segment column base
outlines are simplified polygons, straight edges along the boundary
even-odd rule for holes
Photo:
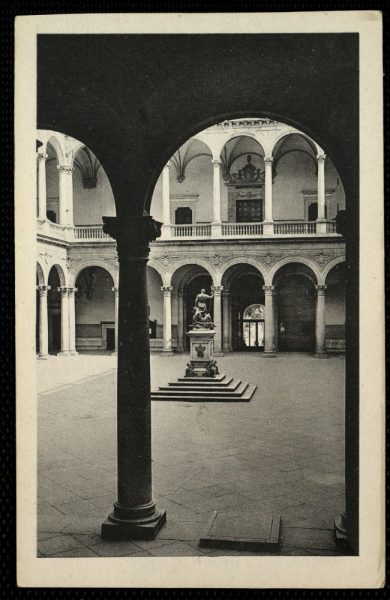
[[[111,515],[102,523],[101,530],[101,536],[106,539],[116,540],[119,539],[128,539],[153,540],[166,522],[166,510],[156,510],[154,518],[148,518],[146,523],[142,519],[126,520],[121,520]]]
[[[319,234],[326,233],[327,231],[327,221],[326,219],[316,220],[316,233]]]
[[[325,352],[316,352],[314,355],[315,358],[322,359],[327,359],[328,357],[327,353]]]
[[[213,355],[216,357],[222,357],[224,356],[224,352],[222,351],[215,351],[214,349]]]
[[[61,351],[57,353],[57,356],[64,357],[74,356],[76,353],[77,352],[69,351]]]
[[[37,354],[37,359],[40,360],[47,360],[48,356],[48,354]]]
[[[160,354],[161,357],[170,357],[174,355],[174,352],[171,350],[162,350]]]
[[[264,351],[263,356],[265,358],[276,358],[277,356],[276,352],[272,351]]]
[[[263,234],[268,235],[273,235],[274,233],[274,223],[271,221],[263,221]]]
[[[222,235],[222,223],[220,222],[212,222],[211,225],[211,237],[215,237],[220,238]]]
[[[118,352],[117,354],[117,351],[113,351],[113,353],[112,351],[110,355],[113,356],[117,356]]]

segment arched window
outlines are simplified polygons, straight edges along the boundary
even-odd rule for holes
[[[192,224],[192,210],[188,207],[180,207],[176,209],[175,214],[175,224]]]
[[[264,318],[264,305],[260,304],[252,304],[246,308],[243,314],[243,319],[256,320],[263,320]]]

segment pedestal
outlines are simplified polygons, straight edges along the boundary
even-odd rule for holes
[[[218,372],[218,368],[215,360],[214,359],[214,338],[217,332],[213,329],[200,328],[191,330],[187,334],[190,339],[190,361],[187,366],[186,373],[186,377],[214,377]]]

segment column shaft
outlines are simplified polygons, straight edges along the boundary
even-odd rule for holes
[[[264,357],[275,357],[275,342],[274,299],[274,286],[267,285],[263,287],[265,294],[265,336]]]
[[[230,334],[230,292],[223,292],[223,351],[231,351],[229,338]]]
[[[183,301],[183,292],[179,291],[178,296],[178,309],[177,332],[177,352],[184,352],[184,345],[183,341],[184,331],[183,332],[184,327],[183,310],[184,310]]]
[[[221,237],[221,206],[220,177],[220,173],[221,161],[217,159],[212,160],[213,170],[213,211],[212,234],[213,237]]]
[[[317,293],[316,316],[315,332],[316,330],[316,357],[321,358],[326,358],[325,343],[325,293],[326,285],[316,285]]]
[[[317,156],[317,166],[318,170],[317,189],[318,190],[317,197],[317,214],[316,233],[326,233],[325,203],[325,169],[324,171],[326,156],[322,154]]]
[[[59,173],[59,200],[60,206],[59,210],[60,214],[59,219],[60,224],[64,225],[73,226],[73,179],[72,175],[73,171],[71,167],[64,165],[57,166]]]
[[[114,505],[114,510],[102,525],[102,535],[110,538],[131,537],[143,539],[153,539],[165,521],[165,512],[158,511],[152,497],[151,411],[150,390],[150,367],[149,322],[147,291],[146,268],[149,251],[149,242],[159,237],[161,225],[148,216],[131,219],[125,218],[103,217],[104,231],[117,240],[119,268],[118,353],[117,388],[117,440],[118,462],[118,498]]]
[[[115,314],[115,344],[114,353],[115,355],[118,351],[118,318],[119,298],[119,288],[115,285],[112,289],[112,290],[115,294],[115,310],[114,308]]]
[[[169,163],[163,167],[163,218],[162,237],[167,238],[171,237],[171,227],[170,204],[170,163]]]
[[[69,352],[73,355],[77,354],[76,347],[76,331],[75,308],[75,293],[77,290],[77,288],[68,288],[69,315]]]
[[[47,292],[50,287],[48,286],[42,286],[38,286],[39,294],[39,358],[46,358],[48,354],[48,315],[47,296]]]
[[[211,286],[214,296],[214,311],[213,320],[215,327],[216,334],[214,340],[214,355],[219,356],[223,355],[222,352],[222,315],[221,308],[222,310],[221,301],[221,294],[224,286]]]
[[[272,170],[273,156],[264,156],[265,173],[265,177],[264,194],[265,199],[264,204],[264,213],[263,232],[266,234],[271,235],[274,233],[273,228],[273,209],[272,202],[273,204],[272,195]]]
[[[43,220],[47,218],[46,215],[46,164],[47,154],[38,153],[38,209],[38,217]]]
[[[163,292],[164,303],[163,308],[163,349],[164,353],[172,354],[172,329],[171,306],[171,293],[173,288],[170,286],[164,286],[160,288]]]

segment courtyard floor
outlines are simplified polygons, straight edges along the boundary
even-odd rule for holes
[[[154,496],[159,507],[167,510],[167,522],[154,541],[105,542],[99,535],[101,522],[107,517],[116,498],[116,357],[108,355],[86,355],[37,361],[39,393],[38,468],[38,557],[151,556],[226,556],[255,554],[247,552],[201,548],[198,543],[213,510],[221,510],[278,512],[282,520],[280,555],[337,555],[333,530],[333,518],[344,509],[344,360],[337,356],[322,360],[303,354],[280,354],[276,359],[265,359],[259,354],[232,354],[217,359],[221,371],[259,386],[249,403],[152,402]],[[152,387],[165,384],[183,375],[188,357],[182,354],[167,358],[151,354]]]

